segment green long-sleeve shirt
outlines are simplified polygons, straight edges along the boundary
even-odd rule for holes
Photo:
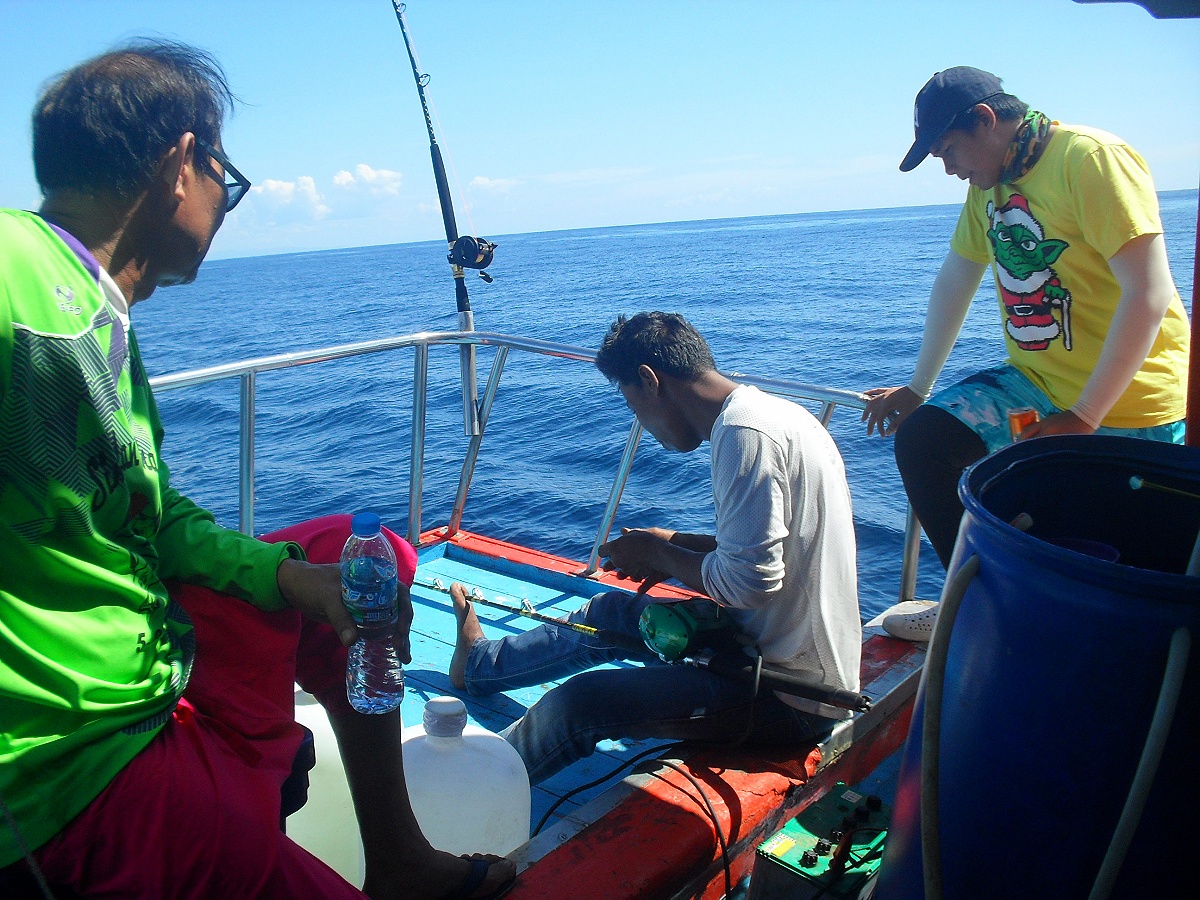
[[[195,644],[186,615],[168,599],[164,579],[201,584],[238,596],[268,610],[286,607],[275,580],[282,559],[300,554],[296,545],[270,545],[216,525],[212,516],[170,487],[168,470],[160,455],[162,428],[128,317],[106,299],[95,258],[72,238],[27,211],[0,210],[0,795],[15,816],[27,845],[38,848],[78,814],[155,735],[175,706],[186,684]],[[21,856],[16,837],[0,818],[0,867]]]

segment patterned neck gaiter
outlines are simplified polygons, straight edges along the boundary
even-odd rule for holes
[[[1052,121],[1044,114],[1031,108],[1024,118],[1007,150],[1000,177],[1000,183],[1011,183],[1024,176],[1036,163],[1045,149]]]

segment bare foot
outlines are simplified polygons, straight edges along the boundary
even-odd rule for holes
[[[476,641],[485,636],[473,607],[467,598],[466,591],[462,585],[456,582],[449,587],[458,628],[456,645],[448,673],[451,684],[458,690],[465,690],[465,668],[470,649]]]

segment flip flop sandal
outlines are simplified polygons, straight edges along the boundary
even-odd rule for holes
[[[512,888],[516,881],[516,875],[501,885],[495,890],[487,894],[476,897],[474,893],[485,880],[491,866],[500,860],[491,861],[481,858],[473,858],[463,855],[470,862],[470,869],[456,890],[447,896],[445,900],[497,900],[507,894]]]

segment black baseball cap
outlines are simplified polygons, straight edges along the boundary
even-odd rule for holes
[[[957,66],[936,73],[923,87],[917,95],[914,106],[914,121],[915,141],[898,168],[905,173],[912,170],[924,160],[933,146],[948,130],[955,117],[966,110],[1003,92],[1000,79],[995,75],[973,67]]]

